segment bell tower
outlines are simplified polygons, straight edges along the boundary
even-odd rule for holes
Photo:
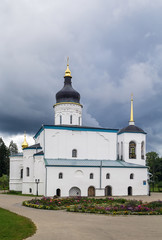
[[[65,72],[64,79],[64,86],[56,95],[56,104],[52,107],[54,107],[55,114],[54,119],[55,119],[54,124],[57,125],[70,125],[81,126],[82,124],[82,106],[80,103],[80,95],[77,91],[73,89],[71,79],[72,79],[71,72],[69,68],[69,58],[67,58],[67,68]]]

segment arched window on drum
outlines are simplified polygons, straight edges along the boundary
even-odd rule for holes
[[[132,159],[136,159],[136,143],[133,141],[132,140],[129,144],[129,158]]]

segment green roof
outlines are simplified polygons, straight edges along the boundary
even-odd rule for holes
[[[107,167],[112,168],[147,168],[147,167],[142,165],[134,164],[119,160],[96,160],[78,159],[44,159],[46,167],[47,166],[53,166],[70,167],[99,167],[101,166],[107,168]]]

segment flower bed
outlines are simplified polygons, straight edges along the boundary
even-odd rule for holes
[[[121,198],[116,199],[112,198],[99,199],[82,197],[57,198],[48,198],[44,197],[41,199],[33,199],[29,201],[24,201],[23,204],[24,206],[36,208],[40,209],[57,210],[61,210],[65,209],[70,212],[92,213],[104,214],[115,215],[161,215],[162,213],[162,201],[156,201],[148,203],[144,203],[141,201],[133,200],[119,199]]]

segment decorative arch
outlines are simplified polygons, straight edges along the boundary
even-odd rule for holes
[[[112,196],[112,187],[108,185],[108,186],[105,187],[105,196]]]
[[[90,173],[89,177],[90,179],[94,179],[94,174],[92,173]]]
[[[132,159],[136,159],[136,145],[135,141],[131,141],[129,144],[129,158]]]
[[[133,191],[132,193],[132,187],[130,185],[128,188],[128,196],[132,196]]]
[[[74,149],[72,151],[72,157],[77,157],[77,151],[78,150]]]
[[[70,117],[70,124],[72,124],[73,118],[71,114]]]
[[[132,172],[130,175],[130,179],[134,179],[134,174]]]
[[[69,196],[81,196],[81,190],[77,187],[72,187],[69,191]]]
[[[23,176],[23,169],[21,169],[20,172],[20,177],[22,180]]]
[[[95,190],[94,186],[90,186],[88,189],[88,196],[91,197],[95,196]]]
[[[62,123],[62,115],[60,115],[60,126]]]
[[[26,169],[26,176],[30,176],[30,170],[28,166]]]
[[[59,179],[63,179],[63,173],[61,171],[58,176]]]
[[[110,179],[110,173],[107,173],[106,175],[106,179]]]
[[[61,191],[58,187],[58,189],[56,189],[56,194],[59,198],[61,195]]]
[[[142,141],[141,144],[141,159],[144,159],[144,141]]]

